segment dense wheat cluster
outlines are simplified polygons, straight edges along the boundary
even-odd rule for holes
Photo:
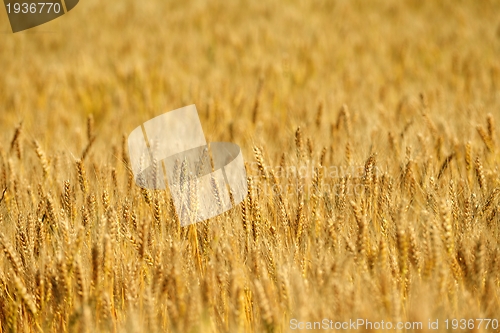
[[[0,332],[290,332],[293,318],[299,322],[364,320],[423,323],[423,328],[399,331],[429,331],[428,321],[440,320],[439,332],[445,332],[444,319],[500,318],[500,138],[497,124],[500,119],[500,2],[493,0],[383,0],[155,1],[114,1],[82,0],[74,10],[57,20],[23,33],[11,34],[5,12],[0,10],[1,47],[0,115]],[[136,127],[155,116],[189,104],[196,104],[208,141],[228,141],[241,145],[246,162],[249,194],[241,204],[214,219],[181,228],[169,192],[140,189],[133,180],[127,148],[127,135]],[[498,331],[484,325],[474,332]]]

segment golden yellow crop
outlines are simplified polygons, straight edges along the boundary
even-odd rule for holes
[[[0,332],[298,332],[309,323],[331,321],[332,331],[367,332],[366,326],[335,330],[335,323],[354,321],[423,323],[422,328],[392,329],[403,332],[497,332],[492,321],[479,327],[477,319],[500,319],[500,138],[496,124],[500,118],[500,2],[496,0],[265,0],[111,1],[83,0],[69,14],[23,33],[11,34],[6,12],[0,8],[0,190],[3,194],[0,205]],[[244,202],[223,215],[181,229],[168,191],[156,191],[137,188],[130,171],[126,140],[129,132],[155,115],[196,103],[208,142],[227,141],[241,145],[246,160],[249,192]],[[438,319],[437,331],[428,327]]]

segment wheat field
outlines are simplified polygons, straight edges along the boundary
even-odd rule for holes
[[[423,323],[422,327],[392,328],[393,332],[497,332],[500,315],[500,138],[497,123],[500,119],[500,2],[496,0],[315,0],[219,1],[116,1],[82,0],[76,8],[57,20],[22,33],[11,34],[6,12],[0,9],[0,192],[0,332],[382,332],[388,329],[365,326],[341,328],[333,324],[354,321]],[[180,227],[169,191],[140,189],[132,177],[126,139],[131,130],[153,117],[189,104],[196,104],[208,142],[229,141],[242,147],[248,178],[248,195],[244,202],[218,217],[186,227]],[[313,326],[326,319],[332,324],[327,328]],[[477,326],[480,319],[490,319],[490,325]],[[437,320],[440,325],[433,330],[428,324]]]

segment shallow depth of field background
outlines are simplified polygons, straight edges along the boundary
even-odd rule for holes
[[[367,319],[374,321],[422,321],[426,332],[428,319],[500,318],[500,180],[498,173],[500,138],[494,124],[500,122],[500,2],[495,0],[281,1],[114,1],[82,0],[76,8],[56,21],[12,35],[5,10],[0,9],[0,191],[6,190],[0,209],[0,332],[164,332],[289,332],[292,317],[300,321]],[[219,217],[188,228],[178,228],[168,192],[142,191],[130,182],[124,139],[135,127],[158,114],[195,103],[208,141],[230,141],[242,147],[253,192],[245,203]],[[76,165],[85,150],[83,178]],[[306,171],[303,178],[295,173],[301,166]],[[272,192],[277,183],[284,190]]]

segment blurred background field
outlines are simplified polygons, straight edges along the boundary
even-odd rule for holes
[[[358,318],[416,320],[499,316],[500,270],[498,187],[498,135],[494,125],[500,117],[500,0],[401,0],[133,1],[81,0],[77,7],[59,19],[21,33],[12,34],[5,10],[0,9],[0,186],[7,189],[0,207],[3,254],[0,269],[1,331],[20,332],[77,330],[129,332],[288,331],[290,317],[303,321]],[[124,138],[138,126],[156,115],[195,103],[208,141],[228,141],[241,145],[255,191],[244,209],[239,206],[216,220],[179,230],[167,193],[147,193],[130,184]],[[308,178],[277,176],[277,182],[310,186],[362,184],[367,191],[352,197],[330,191],[273,193],[268,186],[274,182],[264,167],[308,167]],[[315,180],[315,168],[359,166],[364,178],[344,174]],[[84,192],[76,163],[88,147],[84,162],[90,188]],[[375,168],[383,172],[367,179]],[[115,219],[119,229],[108,229]],[[125,286],[135,280],[131,291]]]
[[[401,124],[416,114],[412,108],[397,108],[407,100],[409,105],[421,93],[426,93],[433,106],[433,117],[445,124],[453,114],[453,122],[449,129],[456,135],[473,135],[467,130],[470,119],[487,108],[490,113],[498,101],[499,79],[500,24],[497,1],[267,1],[263,3],[248,1],[218,2],[190,1],[183,3],[164,1],[135,2],[123,1],[116,3],[87,0],[81,2],[77,10],[49,23],[19,34],[11,34],[5,11],[1,12],[2,45],[1,50],[2,76],[0,80],[1,124],[9,129],[23,119],[27,129],[35,135],[56,135],[61,138],[72,138],[64,148],[74,152],[86,114],[93,113],[106,143],[113,142],[150,117],[194,102],[205,115],[210,107],[219,126],[208,133],[212,140],[226,138],[228,125],[234,124],[238,141],[247,140],[288,142],[288,137],[276,133],[295,131],[295,126],[312,123],[318,103],[324,101],[324,135],[342,104],[347,104],[361,122],[369,122],[371,127],[358,130],[359,138],[395,119]],[[260,102],[256,126],[249,126],[256,98]],[[48,137],[43,143],[55,148],[61,144]],[[259,80],[263,80],[261,94],[256,97]],[[11,133],[2,131],[6,141]]]

